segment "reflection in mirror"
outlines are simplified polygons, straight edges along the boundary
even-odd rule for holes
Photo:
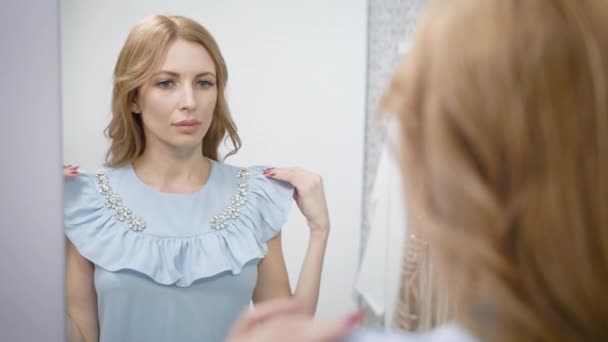
[[[366,1],[339,1],[329,8],[319,1],[288,7],[279,1],[264,1],[264,7],[213,2],[185,1],[162,5],[142,1],[97,3],[97,1],[66,1],[61,2],[62,74],[65,179],[64,222],[67,241],[66,278],[68,331],[72,340],[101,341],[223,341],[245,307],[279,297],[299,297],[303,314],[322,316],[346,313],[355,306],[350,296],[357,258],[360,203],[363,150]]]

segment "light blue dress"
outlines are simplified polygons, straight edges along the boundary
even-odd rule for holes
[[[233,323],[250,302],[257,278],[257,265],[267,252],[266,242],[276,235],[286,221],[292,202],[293,188],[288,184],[266,178],[262,173],[263,167],[259,166],[242,169],[211,160],[212,168],[206,185],[197,192],[186,194],[162,193],[150,188],[137,177],[131,166],[119,168],[106,168],[94,173],[83,172],[77,177],[66,180],[64,199],[65,233],[80,254],[95,265],[94,282],[97,294],[100,342],[174,341],[179,342],[223,341]]]

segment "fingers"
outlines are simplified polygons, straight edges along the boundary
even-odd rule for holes
[[[321,176],[299,168],[268,168],[263,171],[263,173],[266,177],[287,182],[291,184],[298,189],[299,192],[305,192],[308,190],[323,187],[323,181]]]
[[[262,171],[263,174],[267,177],[287,182],[293,185],[296,180],[295,168],[269,168]]]
[[[65,165],[63,165],[63,167],[64,177],[69,178],[76,177],[74,176],[78,175],[78,170],[79,166]]]
[[[233,334],[238,334],[248,330],[270,318],[280,315],[297,313],[302,310],[302,305],[298,300],[291,298],[287,299],[279,299],[256,305],[254,309],[246,309],[239,320],[234,324]]]
[[[340,320],[320,322],[316,323],[312,330],[311,340],[318,341],[328,341],[326,342],[334,341],[348,334],[352,330],[354,326],[361,322],[365,316],[365,310],[359,310]]]
[[[361,322],[366,312],[361,310],[339,320],[320,321],[302,313],[290,311],[290,302],[297,306],[292,300],[282,300],[260,305],[258,313],[247,313],[243,315],[233,330],[228,341],[286,341],[303,342],[307,341],[324,342],[337,341],[347,335],[355,325]]]

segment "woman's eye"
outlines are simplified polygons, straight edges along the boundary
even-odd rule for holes
[[[165,81],[158,82],[157,85],[158,86],[162,88],[169,88],[173,86],[174,84],[172,80],[163,80]]]
[[[214,84],[214,83],[210,81],[204,80],[202,80],[198,82],[198,85],[203,88],[209,88],[215,85]]]

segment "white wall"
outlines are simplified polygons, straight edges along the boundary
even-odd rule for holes
[[[258,1],[134,1],[63,0],[61,4],[63,101],[64,115],[64,157],[66,163],[77,164],[86,169],[94,169],[102,164],[107,144],[102,132],[110,118],[111,81],[112,69],[120,48],[133,24],[144,16],[155,13],[185,15],[198,20],[211,31],[219,43],[228,65],[229,73],[228,99],[244,145],[240,153],[226,161],[237,165],[264,164],[283,166],[299,166],[313,170],[324,177],[333,226],[327,252],[318,313],[320,317],[334,316],[354,308],[352,297],[352,285],[357,264],[360,227],[365,108],[367,2],[363,0],[303,1],[262,0]],[[284,250],[292,285],[295,285],[308,238],[308,228],[295,206],[289,222],[284,229]]]

